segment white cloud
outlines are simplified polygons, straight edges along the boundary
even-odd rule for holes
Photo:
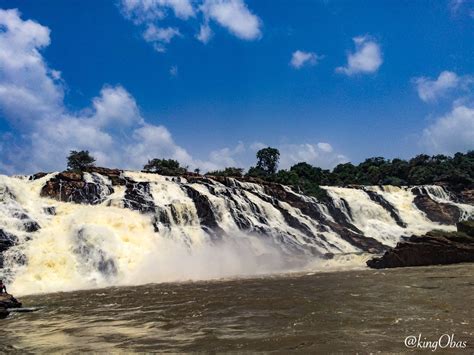
[[[190,0],[122,0],[120,4],[122,12],[126,17],[132,20],[137,24],[148,23],[166,17],[168,9],[172,9],[175,15],[179,18],[185,20],[196,15]]]
[[[144,25],[146,29],[143,33],[143,37],[147,42],[151,43],[157,52],[166,52],[166,44],[170,43],[173,38],[182,36],[178,28],[172,27],[164,27],[156,26],[155,23],[167,17],[171,8],[176,16],[182,20],[188,20],[196,15],[192,4],[190,0],[121,0],[120,5],[121,11],[124,16],[132,21],[137,25]]]
[[[450,71],[444,71],[439,74],[438,79],[431,79],[427,77],[420,77],[413,79],[415,85],[420,99],[426,102],[435,101],[456,89],[467,89],[473,81],[471,77],[467,76],[459,76],[455,73]]]
[[[211,19],[215,21],[239,38],[246,40],[253,40],[258,39],[261,35],[261,21],[258,16],[257,16],[250,11],[243,0],[205,0],[201,7],[201,10],[206,18],[207,19]]]
[[[298,69],[306,65],[310,66],[315,65],[318,63],[318,62],[322,57],[313,52],[306,52],[298,50],[294,52],[293,51],[292,57],[290,63],[290,65],[297,69]]]
[[[65,167],[65,159],[70,150],[89,150],[97,159],[98,165],[132,169],[141,168],[148,159],[158,157],[173,158],[192,168],[199,167],[206,171],[232,166],[248,167],[255,164],[255,151],[268,145],[261,143],[253,143],[248,147],[240,141],[235,147],[227,147],[212,151],[207,160],[196,160],[182,147],[177,144],[166,127],[151,124],[144,119],[133,96],[122,86],[105,85],[98,96],[92,99],[90,106],[78,112],[69,112],[64,103],[64,91],[59,72],[48,67],[40,51],[50,43],[49,29],[35,22],[22,20],[17,10],[0,10],[0,111],[3,117],[8,120],[15,131],[2,134],[0,142],[0,171],[8,173],[29,173],[41,170],[59,170]],[[283,168],[302,160],[325,167],[339,162],[345,158],[334,152],[330,144],[321,142],[316,144],[288,144],[279,146]]]
[[[237,160],[237,156],[241,155],[247,151],[243,142],[239,142],[234,148],[228,148],[228,147],[213,151],[210,153],[209,160],[210,166],[214,165],[215,169],[227,167],[238,167],[242,164]]]
[[[39,50],[50,44],[49,29],[35,22],[22,20],[17,10],[0,10],[0,100],[0,110],[4,118],[8,120],[17,133],[4,133],[0,147],[0,169],[8,173],[19,172],[34,172],[40,170],[57,170],[65,167],[65,158],[71,149],[88,149],[97,159],[98,164],[118,167],[139,168],[151,157],[168,157],[179,159],[182,163],[191,165],[195,163],[186,150],[176,144],[168,130],[162,126],[156,126],[145,122],[133,97],[121,86],[104,86],[99,96],[93,99],[90,107],[78,112],[68,112],[63,101],[64,95],[62,83],[58,80],[58,72],[49,68]]]
[[[250,145],[250,149],[256,152],[257,151],[264,148],[268,147],[268,145],[264,143],[260,142],[255,142]]]
[[[182,36],[179,29],[172,27],[168,27],[164,28],[158,27],[152,24],[149,24],[146,30],[143,34],[143,38],[148,42],[153,44],[154,48],[159,52],[165,52],[166,50],[165,44],[170,43],[173,38]]]
[[[161,27],[156,24],[169,16],[169,9],[173,10],[175,16],[184,21],[201,21],[199,32],[195,36],[200,42],[207,43],[211,38],[213,33],[209,23],[213,21],[228,30],[233,35],[244,40],[254,40],[261,37],[261,19],[251,12],[243,0],[198,0],[194,1],[188,0],[120,0],[120,7],[122,14],[137,25],[146,28],[142,37],[148,42],[152,43],[157,52],[166,52],[166,44],[171,42],[173,38],[182,36],[180,29],[176,27]]]
[[[324,168],[332,168],[338,164],[349,161],[345,155],[335,152],[332,146],[329,143],[321,142],[314,144],[310,143],[294,144],[286,144],[271,145],[280,151],[280,161],[279,168],[286,169],[299,162],[306,162],[310,164]],[[255,142],[247,145],[240,141],[235,147],[226,147],[211,152],[207,161],[199,161],[199,167],[203,168],[203,171],[220,169],[231,166],[241,167],[246,169],[256,164],[256,152],[261,149],[268,147],[270,145],[260,142]]]
[[[333,148],[329,143],[321,142],[317,144],[318,148],[325,152],[329,153],[333,152]]]
[[[301,144],[285,144],[279,147],[280,153],[280,168],[288,168],[297,163],[304,162],[323,168],[332,168],[338,164],[347,162],[348,159],[345,155],[334,152],[332,146],[327,143],[318,143],[316,144],[305,143]]]
[[[351,75],[362,73],[373,73],[377,71],[383,62],[382,55],[379,44],[367,36],[361,36],[353,38],[355,46],[355,52],[347,54],[347,65],[344,67],[340,67],[336,68],[336,71],[350,76]]]
[[[463,105],[455,106],[451,112],[439,118],[431,125],[423,131],[422,143],[433,153],[453,154],[457,152],[463,152],[474,149],[474,108]]]
[[[205,23],[201,24],[199,33],[196,36],[196,38],[200,41],[204,43],[208,43],[211,38],[213,34],[208,22],[207,20]]]
[[[100,96],[93,99],[93,108],[95,112],[91,119],[91,121],[99,127],[117,126],[122,127],[131,126],[135,124],[142,124],[144,121],[140,114],[138,107],[133,97],[122,87],[118,86],[119,87],[104,87],[101,91]]]

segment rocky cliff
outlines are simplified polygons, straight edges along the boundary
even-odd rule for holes
[[[240,272],[251,264],[254,269],[264,269],[259,263],[271,253],[293,257],[299,255],[314,258],[330,258],[334,256],[362,253],[379,254],[395,246],[404,237],[424,234],[433,229],[454,231],[457,222],[471,218],[474,214],[471,189],[453,191],[441,186],[419,186],[409,187],[375,186],[323,187],[327,197],[321,200],[301,194],[287,186],[250,179],[200,176],[195,174],[177,177],[102,168],[92,168],[82,172],[39,173],[28,177],[0,177],[0,272],[6,277],[33,288],[42,286],[35,280],[49,279],[61,289],[64,283],[94,282],[107,285],[122,281],[150,263],[150,258],[164,270],[170,265],[169,256],[180,250],[186,257],[201,253],[210,246],[211,259],[221,257],[223,247],[236,259],[229,272]],[[249,253],[255,256],[250,263],[247,258]]]

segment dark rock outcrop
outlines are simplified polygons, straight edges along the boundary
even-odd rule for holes
[[[11,295],[10,294],[0,293],[0,309],[5,308],[3,309],[14,308],[21,308],[22,306],[22,304]]]
[[[86,182],[84,179],[83,173],[71,172],[67,171],[59,173],[48,181],[43,187],[41,191],[41,196],[63,201],[87,204],[98,204],[104,201],[104,196],[109,195],[114,191],[112,187],[103,185],[99,183]]]
[[[29,179],[30,180],[36,180],[42,178],[47,175],[49,174],[44,172],[43,172],[39,172],[35,174],[30,176]]]
[[[406,226],[406,222],[405,224],[399,215],[398,211],[384,198],[379,194],[375,192],[370,190],[364,189],[364,190],[367,194],[371,200],[377,203],[383,207],[390,215],[400,227],[405,228]]]
[[[111,169],[99,167],[90,167],[81,172],[69,171],[65,171],[57,174],[44,185],[41,191],[41,196],[67,202],[72,202],[82,204],[98,204],[104,201],[104,198],[114,192],[113,186],[122,186],[127,184],[127,179],[123,177],[123,171],[118,169]],[[84,172],[92,174],[93,182],[86,182],[84,179]],[[29,177],[33,180],[44,177],[47,173],[39,173]],[[109,179],[110,183],[106,185],[98,179],[99,175]]]
[[[188,195],[193,201],[195,205],[198,216],[200,220],[201,225],[206,228],[207,231],[211,236],[214,240],[220,240],[222,235],[225,235],[225,231],[219,226],[218,222],[211,204],[207,196],[204,195],[195,189],[189,186],[184,186]]]
[[[118,169],[112,169],[100,167],[89,167],[84,170],[85,172],[92,173],[96,173],[102,175],[106,177],[111,181],[113,187],[114,186],[122,186],[126,184],[127,183],[127,179],[126,179],[121,175],[123,175],[123,171]]]
[[[459,220],[461,216],[461,212],[458,207],[448,204],[437,202],[433,200],[428,196],[419,194],[415,197],[414,202],[417,208],[426,213],[427,218],[434,222],[448,225],[452,225],[456,224]]]
[[[146,182],[128,182],[126,185],[126,190],[124,196],[124,207],[130,209],[139,211],[143,213],[154,213],[156,209],[150,189],[150,183]]]
[[[469,189],[464,189],[457,192],[455,194],[458,200],[462,203],[474,205],[474,188],[467,188]]]
[[[8,249],[13,246],[18,242],[18,238],[15,236],[0,229],[0,253]]]
[[[472,219],[471,221],[467,221],[459,222],[456,224],[458,232],[461,232],[474,237],[474,222]]]
[[[318,221],[323,226],[330,229],[339,234],[341,238],[353,245],[363,250],[373,253],[380,253],[388,248],[375,239],[364,235],[357,227],[353,225],[343,213],[337,208],[333,204],[332,200],[328,199],[325,204],[329,212],[338,223],[334,223],[323,216],[320,211],[314,203],[306,200],[294,193],[287,191],[282,185],[276,184],[265,185],[265,192],[279,200],[286,202],[293,207],[298,209],[307,216]],[[322,235],[317,236],[322,238]]]
[[[371,259],[366,263],[369,267],[377,269],[413,266],[423,266],[460,263],[465,262],[474,262],[474,222],[458,222],[458,232],[452,232],[432,231],[423,236],[413,236],[402,242],[398,243],[396,247],[388,251],[381,257]]]

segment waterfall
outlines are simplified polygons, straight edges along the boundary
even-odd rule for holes
[[[95,171],[78,174],[55,173],[27,178],[0,176],[0,277],[7,279],[13,292],[22,294],[158,282],[206,279],[299,270],[328,269],[342,265],[362,266],[370,253],[378,253],[394,245],[404,236],[424,233],[432,229],[455,230],[456,219],[444,224],[433,221],[428,210],[419,209],[415,200],[420,194],[437,204],[453,206],[463,219],[474,216],[474,206],[460,203],[446,190],[438,186],[410,187],[370,186],[362,188],[324,187],[329,197],[321,200],[295,192],[291,188],[275,184],[262,184],[229,178],[185,177],[169,177],[145,173],[104,169]]]

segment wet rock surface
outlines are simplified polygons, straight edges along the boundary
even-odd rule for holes
[[[456,206],[443,203],[437,202],[425,195],[417,195],[414,200],[415,206],[426,214],[427,218],[434,222],[448,225],[452,225],[459,221],[461,215],[461,211]]]
[[[81,172],[69,172],[68,171],[59,173],[48,181],[43,187],[41,191],[41,196],[67,202],[72,202],[82,204],[98,204],[103,202],[105,196],[110,195],[115,190],[110,186],[104,186],[103,184],[92,182],[86,182],[84,179],[84,174]]]
[[[155,232],[167,231],[176,226],[189,226],[194,217],[199,226],[215,241],[232,232],[233,224],[226,225],[228,215],[239,230],[246,234],[272,238],[289,250],[295,247],[305,252],[312,248],[337,252],[347,250],[346,243],[339,243],[340,238],[359,250],[378,254],[388,249],[386,244],[393,245],[401,235],[390,235],[395,241],[382,238],[374,231],[367,228],[365,222],[361,220],[360,208],[349,194],[335,198],[327,192],[331,187],[321,189],[326,192],[317,198],[303,195],[295,190],[280,184],[247,177],[232,178],[220,176],[214,177],[191,174],[164,178],[164,184],[173,183],[193,201],[186,209],[176,207],[173,198],[158,195],[169,193],[166,186],[154,187],[157,180],[153,178],[143,181],[143,177],[127,173],[121,170],[98,167],[90,167],[81,172],[65,171],[47,178],[41,190],[41,196],[72,203],[97,205],[105,201],[115,192],[114,200],[109,200],[107,206],[119,206],[150,215]],[[459,190],[455,192],[436,186],[405,188],[405,192],[415,193],[414,204],[409,199],[410,208],[415,206],[424,213],[429,220],[446,225],[454,225],[466,212],[455,204],[464,201],[471,201],[474,192]],[[366,218],[374,218],[380,210],[375,203],[387,211],[395,227],[407,228],[408,221],[403,220],[400,213],[407,207],[385,199],[383,187],[348,186],[348,188],[363,190],[371,201],[363,201],[375,211]],[[20,231],[33,232],[42,227],[19,209],[15,218],[21,219],[24,227]],[[42,212],[53,217],[56,213],[55,206],[45,203]],[[46,177],[47,173],[38,173],[29,178],[34,180]],[[12,244],[4,237],[4,246]],[[11,193],[6,189],[5,194]]]
[[[3,307],[3,309],[14,308],[18,308],[22,307],[22,304],[11,295],[10,294],[0,293],[0,311]]]
[[[406,223],[403,222],[399,215],[399,212],[386,200],[379,194],[373,191],[372,191],[365,189],[364,190],[372,201],[376,202],[389,212],[390,216],[394,219],[399,226],[403,228],[406,227]]]
[[[150,184],[147,182],[135,182],[129,181],[126,185],[126,189],[124,197],[124,207],[130,209],[139,211],[143,213],[152,213],[156,211],[156,207],[153,201],[153,197],[150,190]]]
[[[215,240],[219,240],[224,234],[225,236],[225,231],[220,227],[217,221],[217,218],[208,197],[200,193],[195,189],[189,186],[185,186],[186,191],[188,195],[194,202],[201,225],[204,226],[213,238]]]
[[[298,208],[301,212],[309,217],[318,221],[323,225],[339,234],[341,238],[361,249],[373,253],[379,253],[387,249],[382,243],[370,237],[364,236],[362,232],[348,220],[346,216],[338,209],[334,206],[331,200],[324,201],[329,212],[337,223],[331,221],[324,217],[313,201],[304,199],[300,196],[284,189],[282,185],[273,184],[265,186],[265,191],[279,200],[286,202],[293,207]],[[321,238],[322,234],[317,236]],[[350,210],[347,205],[348,211]]]
[[[474,262],[474,221],[466,221],[457,224],[458,232],[452,232],[432,231],[423,236],[412,236],[402,242],[398,243],[396,247],[388,251],[381,257],[371,259],[366,263],[369,267],[377,269],[414,266],[423,266],[460,263],[467,262]]]
[[[468,189],[463,189],[456,193],[456,197],[458,198],[459,202],[469,204],[474,205],[474,188],[470,188]]]
[[[15,236],[0,229],[0,253],[7,250],[8,249],[13,246],[18,242],[18,238]]]

